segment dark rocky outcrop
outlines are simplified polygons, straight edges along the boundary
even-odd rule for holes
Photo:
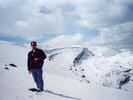
[[[78,54],[76,58],[75,58],[73,62],[73,66],[78,65],[79,65],[85,60],[89,57],[92,56],[94,56],[94,54],[86,48],[83,48],[81,52],[81,53]]]
[[[14,67],[18,67],[14,64],[13,63],[9,64],[9,66]]]

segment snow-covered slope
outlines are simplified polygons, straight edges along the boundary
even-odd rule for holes
[[[132,100],[133,96],[132,97],[132,93],[127,92],[114,89],[97,86],[90,83],[89,86],[87,83],[83,83],[75,80],[57,75],[53,74],[50,74],[45,72],[43,76],[45,83],[45,89],[47,89],[54,92],[55,93],[50,93],[44,92],[40,94],[38,94],[31,92],[27,90],[28,88],[35,87],[35,85],[32,79],[32,76],[28,74],[24,67],[19,66],[21,67],[15,68],[11,67],[9,70],[5,70],[4,68],[4,64],[0,63],[1,67],[0,78],[2,80],[0,84],[0,100],[40,100],[44,99],[49,100],[89,100],[87,99],[94,100]],[[9,67],[8,65],[7,67]]]
[[[18,65],[25,65],[27,60],[27,56],[28,50],[29,50],[31,49],[27,47],[16,43],[13,43],[5,41],[0,41],[0,62],[7,63],[14,63]]]
[[[34,83],[31,75],[28,75],[26,61],[27,63],[27,54],[31,48],[18,44],[4,41],[0,41],[0,80],[1,78],[0,87],[0,100],[10,100],[8,99],[16,100],[20,99],[21,100],[27,100],[31,99],[36,100],[41,100],[45,98],[47,100],[72,100],[76,99],[87,100],[89,99],[94,100],[132,100],[133,96],[132,95],[133,91],[132,78],[132,66],[133,68],[132,59],[132,54],[127,55],[130,56],[130,60],[122,58],[123,59],[121,62],[120,60],[122,55],[122,54],[117,55],[109,58],[105,58],[104,56],[100,56],[96,55],[88,49],[87,48],[77,47],[58,48],[58,49],[45,50],[45,48],[42,48],[45,52],[47,56],[47,60],[46,58],[43,68],[44,72],[45,89],[48,89],[55,92],[56,93],[50,94],[45,92],[39,95],[36,95],[36,93],[33,93],[27,90],[29,88],[35,87],[35,83]],[[121,88],[124,90],[116,89],[112,89],[115,88]],[[126,83],[125,85],[124,81],[128,81],[127,85]],[[114,58],[120,58],[113,61]],[[79,59],[75,62],[76,57],[77,58]],[[17,65],[14,68],[13,65]],[[121,63],[123,62],[124,59],[125,63]],[[122,81],[124,83],[121,85]],[[109,87],[114,87],[112,88],[107,88]],[[123,91],[126,89],[128,91]],[[119,60],[120,62],[118,63]],[[107,87],[102,87],[105,86]]]
[[[130,57],[126,58],[121,58],[120,54],[115,56],[119,57],[119,59],[118,61],[117,58],[113,57],[107,58],[103,56],[92,56],[88,58],[89,59],[83,61],[83,63],[77,66],[73,66],[71,70],[79,76],[84,78],[84,81],[89,82],[87,81],[91,82],[108,87],[111,87],[119,89],[124,89],[122,88],[125,84],[132,83],[133,75],[133,58],[130,54]],[[111,60],[112,58],[117,60],[116,61]],[[124,88],[125,90],[129,90],[129,88]]]
[[[118,52],[115,51],[109,48],[105,47],[96,46],[94,47],[89,47],[90,49],[95,55],[100,56],[109,57],[117,54]]]

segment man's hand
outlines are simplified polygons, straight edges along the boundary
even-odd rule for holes
[[[31,74],[31,72],[32,71],[28,70],[28,73]]]
[[[39,60],[39,58],[34,58],[35,61]]]

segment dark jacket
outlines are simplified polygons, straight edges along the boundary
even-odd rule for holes
[[[28,53],[28,59],[27,63],[28,67],[28,70],[33,69],[42,68],[44,61],[46,58],[46,56],[44,52],[43,51],[43,50],[36,48],[35,52],[31,51]],[[34,58],[39,58],[39,60],[35,61]]]

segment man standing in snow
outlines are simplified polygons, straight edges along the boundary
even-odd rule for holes
[[[44,61],[46,58],[46,56],[44,52],[43,51],[43,50],[37,48],[37,43],[34,41],[31,42],[31,46],[32,50],[28,53],[28,61],[27,62],[29,75],[30,74],[32,73],[33,78],[36,84],[38,89],[39,89],[40,92],[43,91],[43,84],[44,86],[43,79],[43,72],[42,68]]]

